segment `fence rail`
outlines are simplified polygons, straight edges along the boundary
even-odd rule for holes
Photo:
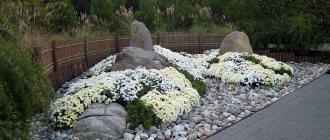
[[[34,48],[34,55],[43,65],[46,72],[54,88],[56,89],[66,82],[82,73],[98,62],[110,55],[121,51],[121,49],[129,46],[130,38],[129,36],[123,36],[117,35],[113,38],[97,40],[89,40],[86,37],[83,41],[70,44],[63,44],[53,41],[50,45],[43,48]],[[185,52],[194,54],[198,53],[202,53],[206,50],[220,48],[223,39],[226,35],[218,34],[183,34],[171,33],[161,34],[152,34],[153,44],[157,44],[176,52]],[[304,61],[313,62],[319,62],[330,63],[329,60],[325,60],[320,56],[315,57],[303,56],[299,56],[294,53],[273,52],[269,50],[255,50],[255,53],[269,56],[281,61],[293,61],[300,62]]]

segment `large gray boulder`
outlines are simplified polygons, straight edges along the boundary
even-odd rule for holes
[[[124,108],[120,105],[116,103],[111,103],[107,105],[98,103],[92,105],[78,117],[77,121],[73,128],[73,135],[79,138],[79,140],[93,140],[91,139],[109,140],[118,139],[123,136],[124,133],[126,128],[126,114],[127,114]]]
[[[168,60],[163,56],[153,51],[143,50],[145,49],[134,47],[126,47],[119,53],[118,53],[116,58],[115,63],[112,68],[112,71],[119,71],[129,69],[134,69],[140,66],[144,67],[148,69],[162,69],[166,67],[170,66],[170,64]]]
[[[244,52],[253,53],[252,47],[251,47],[249,39],[247,35],[243,32],[235,31],[226,36],[223,40],[220,48],[219,53],[221,55],[227,52]]]
[[[145,25],[145,24],[136,20],[134,20],[131,25],[131,34],[130,47],[138,47],[142,48],[146,50],[152,51],[153,49],[152,40],[150,32],[146,26]]]

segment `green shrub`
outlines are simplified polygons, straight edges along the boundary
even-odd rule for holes
[[[226,6],[226,1],[228,0],[203,0],[201,4],[203,6],[212,8],[211,9],[213,14],[212,17],[213,15],[213,19],[216,23],[220,23],[224,21],[222,21],[222,17],[224,14],[224,10]]]
[[[228,19],[229,21],[234,22],[238,22],[249,19],[254,19],[254,18],[258,17],[259,8],[256,0],[229,0],[227,5],[225,9],[225,15]]]
[[[156,27],[156,20],[157,18],[156,11],[157,10],[153,9],[153,5],[155,5],[155,1],[153,0],[139,0],[139,5],[140,3],[139,10],[134,13],[134,17],[139,21],[143,22],[150,30],[150,31],[154,31]]]
[[[91,3],[90,10],[90,14],[94,17],[94,21],[97,26],[101,27],[104,26],[109,29],[107,30],[114,30],[116,29],[112,29],[115,22],[115,10],[113,5],[112,0],[92,0]]]
[[[258,59],[253,56],[249,55],[245,56],[243,56],[243,59],[247,61],[250,61],[256,64],[260,64],[261,60]]]
[[[4,42],[6,41],[0,41],[0,65],[2,66],[0,70],[0,130],[5,128],[5,131],[0,131],[0,138],[11,139],[22,139],[26,138],[27,127],[27,120],[29,120],[35,111],[38,111],[46,108],[49,104],[50,99],[54,96],[54,92],[47,78],[38,66],[32,59],[30,54],[24,49],[20,46],[14,43]]]
[[[195,7],[192,5],[186,0],[177,0],[175,4],[174,17],[175,25],[174,25],[176,29],[187,29],[193,25],[196,19],[198,11],[197,11],[196,7]]]
[[[150,106],[146,106],[141,100],[137,99],[136,100],[129,102],[128,103],[126,108],[127,112],[128,113],[126,118],[128,123],[130,123],[129,127],[132,129],[136,128],[137,127],[141,124],[143,124],[144,128],[148,130],[150,127],[151,126],[157,126],[161,121],[155,114],[152,110],[152,107]]]
[[[219,61],[220,60],[216,57],[212,59],[208,61],[206,61],[210,64],[218,63]]]
[[[171,66],[177,69],[175,70],[177,70],[185,76],[191,83],[193,88],[197,90],[200,96],[204,96],[206,93],[206,84],[202,81],[198,79],[197,79],[186,70],[180,69],[179,66],[175,65],[173,65]]]
[[[60,1],[48,2],[43,12],[44,12],[50,15],[45,15],[44,19],[39,19],[39,24],[41,24],[45,29],[46,27],[47,31],[54,32],[58,33],[64,31],[70,31],[77,26],[76,12],[72,4],[67,0],[62,0]],[[43,17],[38,17],[41,18]]]

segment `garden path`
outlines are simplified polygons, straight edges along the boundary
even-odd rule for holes
[[[330,74],[325,74],[306,85],[283,98],[271,105],[226,129],[208,138],[208,140],[280,140],[321,140],[330,139]]]

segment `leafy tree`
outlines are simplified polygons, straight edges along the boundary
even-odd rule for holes
[[[50,2],[46,4],[45,10],[44,12],[50,15],[44,15],[45,19],[41,19],[40,22],[44,27],[47,27],[48,31],[53,31],[58,32],[65,31],[69,31],[75,27],[77,26],[76,12],[73,6],[70,2],[66,0],[61,0],[63,1]]]
[[[115,12],[112,1],[110,0],[93,0],[91,3],[90,12],[92,16],[96,16],[97,17],[93,20],[100,26],[103,26],[103,24],[107,24],[106,25],[110,30],[114,22],[115,18]]]
[[[258,17],[259,7],[258,8],[258,3],[254,0],[230,0],[227,5],[225,9],[225,15],[230,21],[234,22],[238,22],[243,20],[252,19]]]
[[[117,10],[121,7],[119,6],[125,6],[126,4],[126,0],[113,0],[113,5],[115,10]]]
[[[184,0],[177,0],[175,4],[174,16],[175,20],[175,27],[178,29],[186,29],[192,26],[194,23],[197,16],[197,11],[196,7],[195,7],[188,2],[190,1]]]
[[[144,23],[151,31],[154,31],[156,27],[156,12],[153,8],[153,5],[155,5],[155,1],[153,0],[141,0],[139,1],[140,5],[140,9],[134,13],[135,18],[140,21]]]
[[[221,19],[224,14],[227,1],[228,0],[203,0],[202,2],[202,6],[206,7],[210,7],[212,11],[214,21],[217,23],[220,23],[221,21]]]

